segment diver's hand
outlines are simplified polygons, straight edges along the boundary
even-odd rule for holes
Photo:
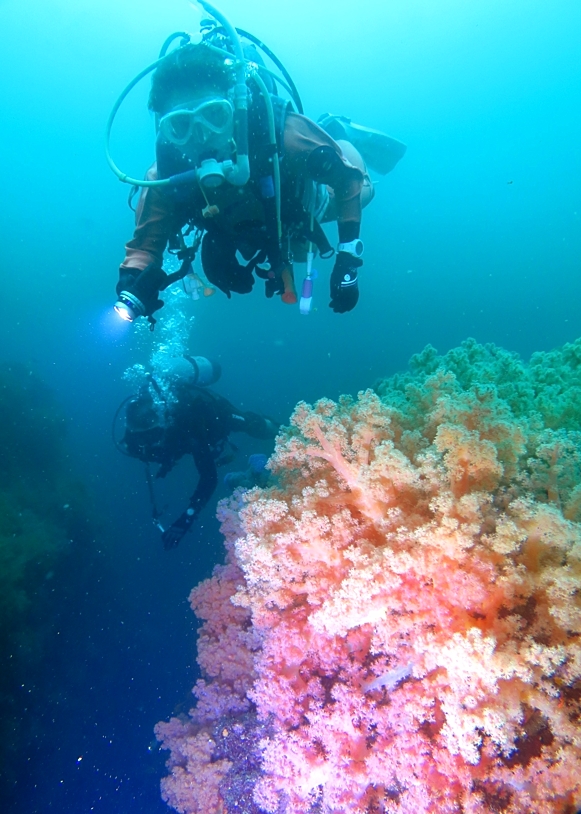
[[[131,270],[121,267],[119,271],[119,280],[116,286],[117,297],[124,291],[126,291],[130,289],[134,283],[139,273],[139,269]]]
[[[116,288],[118,296],[125,291],[136,297],[143,304],[145,311],[145,316],[150,316],[165,304],[158,297],[159,292],[166,287],[167,275],[160,267],[150,263],[143,271],[120,270],[120,278]]]
[[[358,270],[362,265],[362,260],[346,252],[338,252],[330,281],[330,291],[331,301],[329,305],[335,313],[344,313],[353,309],[359,300],[358,277]]]
[[[196,518],[196,512],[190,507],[162,534],[162,538],[164,549],[168,550],[176,547],[184,536],[188,531]]]

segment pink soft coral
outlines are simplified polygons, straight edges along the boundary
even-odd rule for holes
[[[162,798],[181,814],[223,814],[226,810],[221,790],[221,786],[232,765],[222,746],[231,733],[226,727],[217,726],[217,722],[243,715],[252,706],[247,696],[255,676],[253,668],[254,651],[258,648],[257,634],[250,625],[249,611],[232,605],[231,598],[243,580],[241,569],[232,561],[231,540],[240,530],[236,509],[239,505],[233,502],[230,506],[223,505],[221,510],[222,530],[226,537],[227,561],[225,565],[215,567],[212,578],[201,582],[190,594],[190,604],[197,616],[203,620],[198,637],[198,662],[204,675],[192,690],[198,701],[188,718],[172,718],[168,723],[160,722],[154,730],[163,748],[171,750],[167,764],[171,774],[162,781]],[[217,757],[217,741],[221,742],[222,757]]]
[[[248,493],[228,536],[233,554],[231,579],[219,589],[220,571],[212,582],[219,597],[220,626],[207,622],[212,647],[205,643],[201,656],[207,674],[228,697],[225,708],[215,699],[219,715],[251,699],[260,718],[272,727],[262,740],[262,772],[254,790],[254,801],[266,812],[306,813],[479,814],[570,814],[581,803],[581,737],[579,726],[581,689],[580,602],[581,538],[578,524],[566,519],[555,501],[540,502],[529,488],[539,427],[513,418],[508,409],[488,392],[455,397],[451,376],[437,373],[426,386],[422,409],[414,420],[369,391],[351,399],[297,405],[289,430],[279,438],[271,464],[278,486]],[[231,594],[235,609],[252,620],[252,637],[240,619],[224,610]],[[229,655],[224,667],[216,667],[224,645],[240,655]],[[213,766],[216,755],[205,755],[206,766]]]
[[[518,427],[484,437],[461,424],[440,424],[431,444],[410,461],[397,447],[398,419],[371,391],[338,406],[326,400],[310,408],[299,404],[292,421],[294,428],[279,445],[270,465],[285,487],[268,495],[253,492],[241,514],[245,533],[234,545],[246,579],[233,600],[250,609],[263,638],[252,697],[261,715],[276,720],[275,736],[265,745],[265,774],[256,791],[264,810],[275,811],[282,788],[288,796],[290,812],[307,812],[317,799],[325,811],[365,812],[375,806],[386,811],[484,811],[496,805],[513,812],[564,812],[580,794],[581,738],[577,731],[578,697],[571,689],[580,676],[578,583],[581,553],[579,530],[552,507],[494,494],[505,472],[497,448],[511,431],[522,448]]]
[[[168,723],[158,723],[155,729],[155,733],[163,748],[171,749],[171,759],[167,762],[172,774],[162,780],[161,786],[163,799],[181,814],[224,814],[225,808],[219,791],[220,785],[231,766],[227,760],[212,760],[215,743],[206,731],[198,729],[188,722],[173,717]]]

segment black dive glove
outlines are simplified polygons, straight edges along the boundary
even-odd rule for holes
[[[207,273],[208,280],[217,287],[230,298],[232,292],[240,294],[250,293],[253,287],[255,281],[251,270],[248,269],[234,260],[230,265],[224,265],[217,269],[213,269],[211,273]]]
[[[363,265],[362,260],[346,252],[339,251],[337,255],[333,271],[330,280],[330,293],[331,299],[330,306],[334,312],[339,313],[350,311],[355,307],[359,299],[358,278],[357,269]]]
[[[195,510],[190,507],[165,531],[162,534],[162,538],[164,549],[168,550],[176,547],[184,536],[189,530],[197,516]]]
[[[167,286],[167,274],[158,266],[151,264],[140,272],[134,273],[124,269],[120,271],[120,278],[116,288],[117,295],[121,296],[122,292],[127,292],[137,298],[143,306],[145,316],[150,316],[165,304],[158,297],[159,292]]]

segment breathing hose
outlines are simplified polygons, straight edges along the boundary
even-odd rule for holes
[[[268,127],[270,143],[274,149],[272,154],[276,212],[277,226],[277,235],[280,244],[282,237],[281,210],[281,194],[280,165],[276,137],[276,132],[273,107],[270,95],[263,80],[257,71],[252,75],[258,86],[265,101],[267,114]]]

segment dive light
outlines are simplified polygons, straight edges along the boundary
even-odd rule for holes
[[[119,295],[119,300],[114,304],[114,309],[121,319],[130,322],[132,322],[140,316],[145,316],[146,312],[145,306],[143,304],[135,295],[130,293],[127,291],[122,291]]]
[[[142,316],[147,317],[151,325],[156,324],[151,314],[163,306],[163,302],[157,296],[169,286],[187,276],[192,270],[192,262],[199,244],[184,248],[179,254],[182,261],[179,270],[168,274],[154,263],[147,266],[131,282],[124,280],[123,284],[129,286],[119,292],[118,299],[114,306],[114,310],[124,321],[131,322]]]

